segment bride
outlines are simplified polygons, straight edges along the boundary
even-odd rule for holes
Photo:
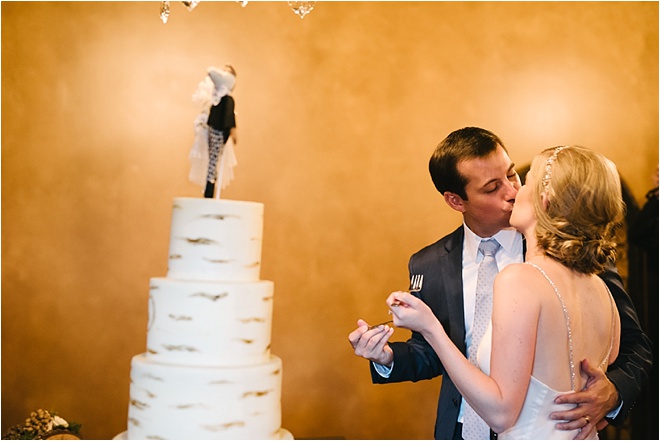
[[[480,344],[477,357],[480,369],[471,364],[448,337],[440,323],[425,303],[410,293],[394,292],[387,299],[395,325],[421,333],[433,348],[460,392],[470,405],[502,439],[538,439],[573,438],[580,429],[565,431],[554,428],[557,422],[547,418],[551,412],[572,408],[574,404],[554,404],[556,396],[587,387],[588,378],[579,371],[582,360],[604,369],[617,358],[620,338],[619,316],[609,290],[597,274],[615,262],[614,228],[623,220],[623,207],[619,177],[614,164],[603,156],[582,147],[571,146],[547,149],[534,158],[524,186],[518,192],[510,223],[525,236],[527,246],[526,263],[508,265],[497,276],[494,283],[492,321]]]

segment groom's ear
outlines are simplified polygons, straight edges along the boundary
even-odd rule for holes
[[[464,202],[461,196],[455,193],[447,191],[443,195],[446,203],[453,209],[461,213],[465,212]]]

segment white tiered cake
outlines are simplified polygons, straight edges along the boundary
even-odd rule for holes
[[[167,278],[151,278],[149,302],[149,318],[146,353],[135,356],[132,361],[127,439],[274,439],[291,438],[291,434],[281,428],[281,390],[282,364],[279,358],[270,354],[270,346],[273,300],[273,282],[259,280],[263,224],[263,203],[197,198],[175,198],[173,206]]]

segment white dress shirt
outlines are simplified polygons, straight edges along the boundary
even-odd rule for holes
[[[489,238],[476,236],[464,222],[464,235],[462,263],[464,318],[466,330],[465,337],[466,355],[472,342],[472,335],[475,307],[476,290],[478,267],[483,259],[483,255],[478,248],[481,241]],[[506,228],[491,237],[499,243],[501,247],[495,256],[499,272],[510,263],[523,263],[523,236],[513,228]],[[464,401],[462,401],[458,419],[460,423],[463,419]]]

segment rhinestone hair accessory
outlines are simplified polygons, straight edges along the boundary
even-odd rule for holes
[[[559,152],[570,147],[571,146],[561,146],[556,148],[551,156],[546,160],[545,165],[545,174],[542,181],[543,186],[547,190],[550,183],[551,176],[552,170],[552,166],[557,157]]]

